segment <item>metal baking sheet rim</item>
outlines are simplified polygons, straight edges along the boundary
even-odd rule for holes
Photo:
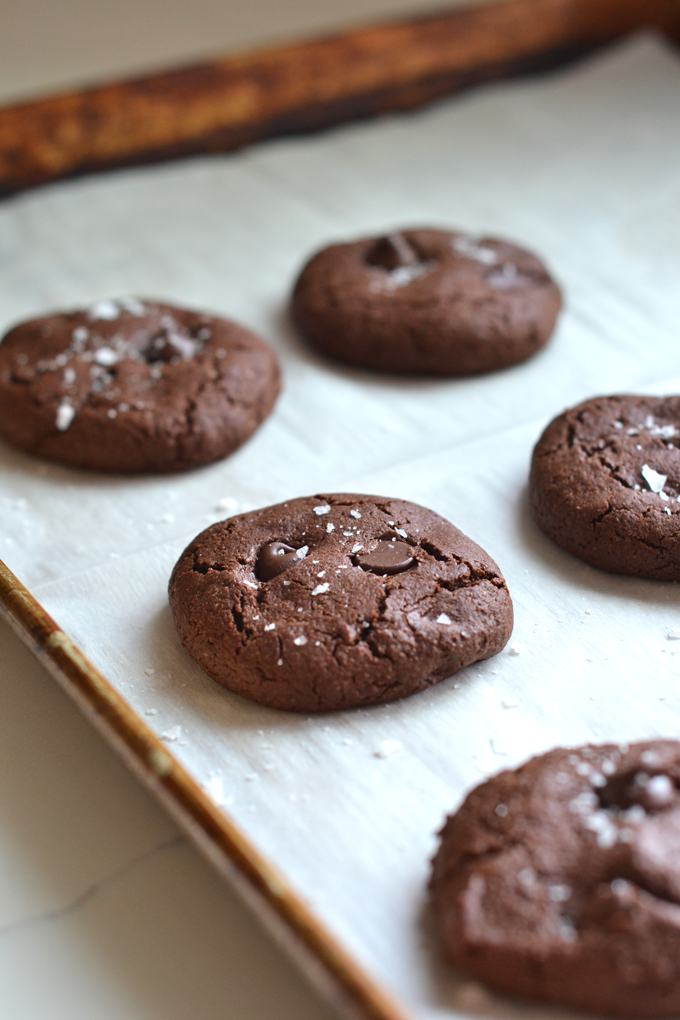
[[[366,975],[354,959],[347,954],[275,868],[210,800],[175,758],[84,655],[7,566],[0,559],[0,614],[3,618],[138,777],[217,870],[223,875],[312,983],[341,1014],[353,1020],[411,1020],[408,1015],[388,993]]]

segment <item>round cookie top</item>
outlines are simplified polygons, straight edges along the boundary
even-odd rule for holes
[[[449,959],[496,989],[597,1012],[638,1017],[654,1017],[680,1013],[680,741],[656,741],[631,745],[608,745],[556,750],[531,760],[515,771],[504,771],[476,788],[443,827],[431,881],[431,900],[437,927]]]
[[[169,588],[171,609],[181,641],[205,672],[220,684],[255,701],[275,708],[297,711],[325,711],[392,700],[419,691],[471,663],[492,656],[504,647],[512,631],[512,604],[504,580],[495,564],[484,551],[438,514],[411,503],[373,496],[337,494],[302,498],[232,518],[208,528],[189,545],[174,568]]]
[[[654,397],[620,395],[592,399],[560,415],[546,428],[533,453],[529,491],[533,515],[541,529],[561,547],[596,567],[612,572],[662,580],[680,580],[680,397]]]
[[[276,355],[260,338],[227,320],[150,301],[127,299],[99,301],[86,310],[55,314],[20,324],[8,332],[0,344],[0,435],[25,451],[70,465],[103,471],[154,472],[181,470],[223,458],[243,443],[270,411],[281,386]]]
[[[340,360],[371,369],[393,372],[462,375],[496,370],[527,359],[545,344],[552,332],[561,303],[560,291],[539,259],[525,250],[503,241],[491,239],[476,240],[465,234],[435,229],[413,229],[383,237],[333,245],[316,254],[305,266],[294,288],[292,312],[303,336],[318,350]]]

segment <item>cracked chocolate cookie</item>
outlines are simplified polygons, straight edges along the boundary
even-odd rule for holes
[[[512,629],[512,604],[502,575],[488,555],[450,523],[428,509],[402,501],[364,495],[316,495],[238,516],[209,527],[189,545],[174,568],[169,588],[171,610],[183,645],[210,677],[227,688],[264,705],[291,711],[327,711],[392,700],[420,691],[472,663],[493,656],[505,646]]]
[[[434,229],[413,229],[383,237],[330,246],[313,257],[301,273],[294,290],[292,308],[295,321],[306,341],[326,355],[364,368],[394,372],[460,376],[497,370],[523,361],[540,349],[551,335],[561,303],[560,291],[539,259],[516,246],[494,239],[476,240],[464,234]]]
[[[680,741],[656,741],[628,746],[606,745],[554,750],[488,780],[470,793],[459,810],[445,822],[429,888],[436,925],[449,960],[498,990],[588,1010],[632,1017],[656,1017],[680,1014]]]
[[[225,457],[240,446],[270,412],[280,388],[279,367],[273,351],[255,335],[226,320],[166,305],[131,299],[99,301],[87,310],[52,315],[20,324],[7,333],[0,344],[0,436],[29,453],[77,467],[109,472],[161,472],[187,469]]]
[[[560,415],[546,429],[533,452],[530,480],[530,496],[533,515],[540,528],[559,546],[588,563],[610,572],[661,580],[680,581],[680,397],[661,398],[627,395],[594,398]]]

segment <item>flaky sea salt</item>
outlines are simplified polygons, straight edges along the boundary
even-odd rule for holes
[[[307,644],[308,640],[306,636],[300,635],[294,639],[293,643],[297,646],[303,646]]]
[[[89,330],[83,326],[79,326],[73,330],[72,339],[74,345],[79,346],[86,342],[89,337]]]
[[[525,646],[523,642],[515,642],[508,648],[508,654],[511,656],[518,656],[524,653],[526,650]]]
[[[316,515],[321,516],[325,515],[329,513],[331,509],[330,505],[319,505],[321,506],[314,507],[313,510]]]
[[[119,317],[120,311],[120,307],[117,302],[110,300],[101,300],[94,303],[88,310],[88,315],[91,320],[114,320]]]
[[[662,475],[645,463],[640,470],[643,478],[647,483],[651,491],[667,497],[663,490],[667,480],[667,475]]]
[[[66,401],[62,401],[57,408],[56,417],[56,426],[59,432],[63,432],[67,430],[73,421],[75,414],[75,410],[73,406]]]
[[[167,742],[173,742],[177,740],[181,737],[182,733],[182,725],[176,725],[165,732],[161,734],[161,739]]]
[[[356,510],[350,510],[350,515],[356,519],[361,519],[361,515],[362,516],[360,512]]]
[[[267,624],[263,627],[265,632],[274,630],[276,627],[276,623],[269,623],[271,624]]]
[[[475,241],[472,237],[465,235],[460,235],[452,240],[452,248],[456,253],[485,265],[496,265],[499,261],[499,256],[492,248],[482,245]]]
[[[616,844],[618,837],[618,830],[611,818],[605,811],[596,811],[588,817],[581,816],[586,828],[595,833],[598,846],[603,849],[608,849],[612,847]]]
[[[116,351],[109,347],[104,346],[96,350],[93,355],[93,361],[97,364],[104,367],[109,367],[117,363],[119,359],[119,355]]]
[[[329,590],[330,584],[327,582],[316,586],[313,590],[311,594],[313,596],[325,593]]]
[[[382,287],[387,290],[394,290],[403,287],[429,273],[435,264],[431,261],[427,262],[416,262],[412,264],[404,266],[398,266],[391,270],[388,275],[380,281],[376,281]]]
[[[678,435],[678,430],[672,425],[665,426],[655,426],[650,429],[651,434],[660,437],[665,440],[671,439]]]
[[[451,625],[452,621],[445,613],[441,613],[436,621],[438,624],[447,625]]]

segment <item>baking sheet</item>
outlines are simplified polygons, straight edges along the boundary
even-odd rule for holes
[[[271,858],[317,914],[372,975],[398,995],[420,1020],[459,1016],[554,1017],[557,1011],[512,1004],[437,966],[423,907],[427,863],[442,816],[481,777],[558,743],[677,735],[680,726],[679,643],[667,638],[678,625],[679,587],[602,575],[554,548],[530,523],[524,502],[530,448],[548,418],[586,396],[619,390],[676,391],[680,382],[680,59],[662,40],[644,35],[564,74],[484,89],[415,113],[347,127],[312,138],[281,141],[244,152],[62,184],[15,198],[0,207],[0,310],[3,326],[54,307],[79,305],[108,294],[135,293],[222,312],[263,333],[279,351],[284,370],[284,393],[271,419],[228,461],[182,476],[134,480],[89,475],[39,462],[0,446],[1,557],[259,849]],[[239,510],[322,491],[362,491],[414,499],[449,517],[497,558],[517,609],[513,648],[403,703],[313,718],[284,715],[246,702],[212,685],[179,647],[166,604],[167,575],[185,544],[206,524]],[[288,325],[284,305],[294,274],[310,252],[331,240],[423,222],[509,236],[546,256],[567,294],[566,311],[550,346],[525,366],[468,381],[407,380],[333,367],[302,348]]]

